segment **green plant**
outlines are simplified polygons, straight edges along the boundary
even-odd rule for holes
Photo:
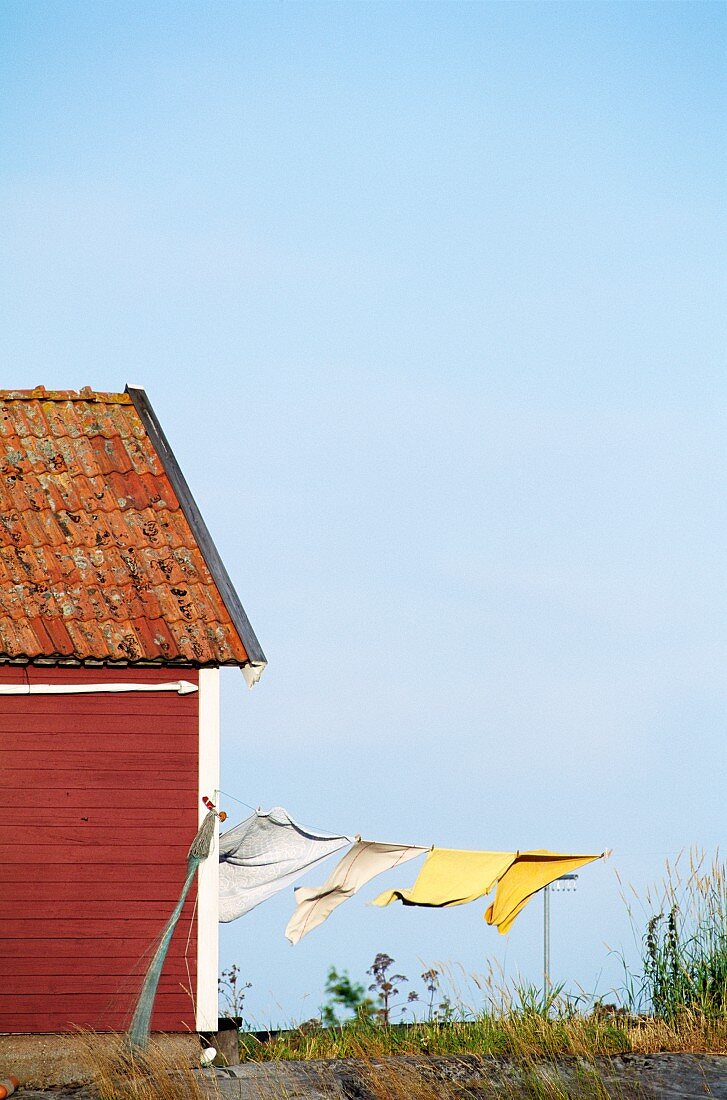
[[[331,1027],[341,1026],[344,1021],[339,1020],[336,1011],[337,1006],[352,1013],[352,1020],[360,1022],[370,1022],[374,1016],[375,1008],[374,1002],[366,996],[366,992],[363,985],[352,982],[346,970],[339,974],[335,968],[331,966],[327,976],[325,990],[328,999],[321,1009],[321,1022],[324,1026]]]
[[[510,1012],[514,1014],[533,1015],[548,1018],[554,1015],[558,1017],[569,1014],[566,1007],[570,1002],[564,995],[565,983],[560,983],[545,991],[540,987],[532,984],[520,985],[515,985],[509,1001]]]
[[[631,1004],[637,1008],[648,1007],[659,1017],[671,1021],[686,1012],[696,1012],[712,1020],[727,1014],[727,869],[717,856],[705,869],[705,855],[691,852],[688,870],[682,873],[679,859],[672,865],[667,862],[665,879],[657,896],[646,895],[652,909],[642,939],[643,978],[640,985],[631,981]]]

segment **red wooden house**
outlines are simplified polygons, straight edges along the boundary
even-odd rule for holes
[[[127,1027],[154,940],[176,902],[185,875],[187,850],[205,811],[200,799],[219,788],[218,667],[239,665],[250,684],[259,676],[266,660],[144,391],[134,386],[119,394],[38,389],[0,392],[0,976],[0,1032],[49,1032],[81,1027],[110,1031]],[[162,1031],[213,1030],[217,1024],[218,863],[216,849],[199,870],[197,895],[189,898],[163,971],[152,1027]]]

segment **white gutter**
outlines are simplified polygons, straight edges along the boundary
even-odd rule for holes
[[[260,662],[251,662],[240,667],[248,688],[252,689],[259,680],[266,667],[266,663]]]
[[[181,680],[179,681],[154,684],[129,683],[65,684],[24,683],[12,684],[0,684],[0,695],[70,694],[93,693],[142,692],[175,692],[182,696],[198,691],[197,686],[189,681]]]

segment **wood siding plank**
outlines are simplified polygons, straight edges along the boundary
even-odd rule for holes
[[[82,938],[77,931],[75,938],[63,939],[49,939],[46,927],[46,935],[32,940],[21,940],[14,938],[0,937],[0,951],[4,952],[10,966],[10,959],[23,958],[71,959],[75,962],[84,957],[102,962],[104,958],[125,958],[131,955],[137,959],[150,959],[153,950],[152,943],[147,935],[132,936],[128,934],[123,938],[117,935],[110,939],[99,937]],[[184,944],[180,938],[178,943],[172,942],[168,957],[184,958],[186,948],[186,935]]]
[[[24,870],[24,881],[30,883],[39,882],[58,883],[67,882],[75,884],[97,883],[101,881],[108,883],[121,883],[125,885],[129,883],[129,867],[120,863],[102,864],[57,864],[49,863],[41,866],[30,867]],[[151,880],[171,884],[170,890],[179,892],[185,877],[179,875],[178,868],[171,866],[157,867],[152,864],[146,867],[137,866],[134,876],[135,883],[144,883]],[[84,888],[82,892],[84,896],[90,895],[92,891]]]
[[[148,790],[137,787],[125,789],[110,787],[61,786],[56,783],[43,788],[31,786],[15,785],[4,790],[1,801],[4,808],[25,809],[29,811],[34,809],[62,807],[79,807],[112,809],[143,808],[150,812],[155,803],[150,798]],[[178,787],[175,792],[181,797],[175,799],[173,809],[177,810],[180,805],[187,806],[189,801],[188,796],[191,791],[193,801],[197,801],[197,785],[193,787]]]

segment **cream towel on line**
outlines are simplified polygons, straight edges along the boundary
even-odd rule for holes
[[[354,842],[354,837],[317,833],[299,826],[282,807],[276,807],[268,811],[259,811],[221,836],[219,852],[220,863],[219,874],[220,922],[229,922],[245,914],[299,878],[308,868]]]
[[[324,922],[336,908],[353,895],[375,876],[425,853],[429,849],[416,846],[398,845],[358,840],[333,870],[327,881],[321,887],[302,887],[295,890],[296,909],[286,927],[285,936],[295,945],[309,932]]]

